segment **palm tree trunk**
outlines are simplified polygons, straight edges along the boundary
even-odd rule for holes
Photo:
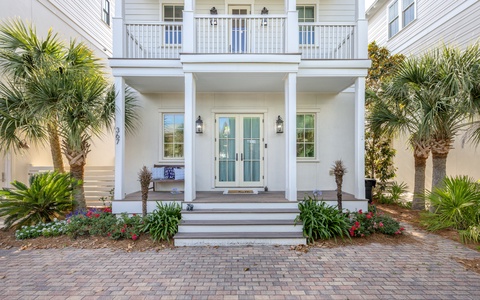
[[[436,188],[441,188],[443,184],[443,180],[445,179],[446,175],[446,165],[447,159],[451,144],[450,140],[440,140],[436,141],[433,141],[431,146],[432,156],[432,170],[433,168],[432,177],[432,192]],[[435,206],[430,206],[430,212],[435,212],[436,210]]]
[[[76,185],[74,192],[74,199],[76,204],[76,208],[79,210],[85,210],[86,208],[86,202],[85,197],[83,180],[84,178],[84,164],[73,164],[75,165],[70,165],[70,172],[73,178],[79,180],[79,184]]]
[[[425,183],[425,177],[426,163],[428,156],[427,157],[420,155],[414,155],[415,172],[414,179],[414,192],[412,204],[412,210],[425,210],[425,201],[424,197]]]
[[[62,155],[62,154],[59,136],[58,135],[58,131],[57,126],[55,123],[51,123],[47,125],[47,127],[50,147],[52,158],[54,169],[54,170],[64,174],[65,170],[63,162]]]

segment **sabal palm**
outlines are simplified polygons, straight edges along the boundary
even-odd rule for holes
[[[64,52],[62,44],[50,29],[44,39],[38,39],[34,26],[28,26],[17,20],[0,25],[0,67],[8,83],[0,85],[0,106],[2,106],[2,115],[0,119],[0,150],[17,150],[22,148],[20,142],[25,139],[43,142],[48,138],[50,145],[55,170],[64,171],[57,129],[56,110],[49,111],[47,116],[38,114],[32,106],[31,101],[43,96],[31,92],[32,87],[36,87],[34,77],[38,76],[37,72],[45,73],[44,68],[53,69],[64,57]],[[61,97],[58,93],[58,89],[50,89],[42,94],[48,94],[49,101],[59,101]]]

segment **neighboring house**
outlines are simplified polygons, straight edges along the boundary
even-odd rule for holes
[[[30,22],[36,27],[38,35],[45,35],[50,27],[63,40],[67,42],[73,39],[85,42],[105,64],[107,73],[111,72],[106,61],[112,55],[112,18],[114,10],[114,0],[102,0],[65,1],[59,0],[24,0],[20,1],[0,0],[0,22],[19,18],[25,22]],[[18,154],[10,153],[0,154],[0,167],[2,173],[0,187],[9,187],[9,183],[14,180],[28,182],[29,173],[52,165],[51,155],[48,146],[36,145],[29,145],[30,149]],[[114,163],[114,138],[112,134],[104,136],[101,140],[97,139],[93,143],[92,152],[88,155],[87,170],[92,166],[100,166],[112,168]],[[89,196],[90,190],[86,188],[87,199],[98,199],[98,192]],[[102,193],[108,196],[109,192],[108,188]]]
[[[137,174],[142,166],[162,165],[161,175],[174,180],[155,185],[162,200],[179,199],[194,204],[194,212],[204,209],[239,209],[241,201],[250,203],[248,209],[279,209],[285,204],[295,208],[304,191],[336,189],[330,169],[335,160],[342,159],[348,170],[344,180],[344,191],[359,199],[365,199],[364,176],[364,83],[370,62],[367,56],[367,29],[364,0],[213,1],[209,0],[116,0],[116,13],[113,19],[114,39],[113,57],[110,62],[118,93],[117,102],[115,190],[114,212],[141,212],[139,189]],[[141,93],[141,126],[134,135],[125,135],[122,114],[124,105],[123,92],[125,84]],[[262,194],[240,201],[231,195],[222,195],[223,191]],[[346,203],[348,209],[366,209],[366,200],[356,200]],[[170,195],[171,188],[181,189],[182,195]],[[223,219],[225,225],[237,215]],[[208,222],[215,223],[216,217],[211,217]],[[181,167],[169,170],[168,165]],[[216,203],[205,203],[214,198]]]
[[[427,0],[376,0],[366,11],[368,22],[369,42],[376,41],[379,45],[387,47],[393,53],[401,53],[407,55],[416,55],[445,44],[462,48],[480,41],[480,1],[476,0],[445,1]],[[480,163],[478,150],[474,146],[467,144],[462,146],[462,137],[460,134],[456,139],[447,159],[447,175],[468,175],[480,180]],[[395,164],[398,169],[396,180],[406,182],[413,191],[414,171],[413,153],[407,145],[407,139],[403,137],[394,141],[394,146],[397,150]],[[427,189],[431,189],[431,181],[432,171],[431,160],[428,160],[427,165],[426,177]]]

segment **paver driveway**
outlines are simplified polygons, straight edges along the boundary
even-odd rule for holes
[[[134,252],[130,253],[109,250],[61,249],[20,251],[16,250],[0,250],[0,298],[5,299],[210,299],[480,299],[480,275],[466,270],[451,257],[478,258],[480,253],[466,248],[460,244],[432,235],[413,232],[422,238],[422,243],[391,246],[375,244],[328,249],[315,247],[307,253],[297,253],[286,247],[261,247],[179,248],[157,252]]]

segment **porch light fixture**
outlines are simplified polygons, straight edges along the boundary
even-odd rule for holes
[[[196,121],[196,133],[199,134],[203,133],[203,122],[200,116],[198,116],[198,119]]]
[[[284,122],[280,116],[279,115],[276,121],[276,133],[283,133],[284,131]]]
[[[213,15],[217,15],[218,13],[216,8],[214,7],[213,6],[211,10],[210,8],[210,14]],[[210,21],[210,25],[212,25],[216,26],[217,24],[217,20],[216,18],[212,18]]]
[[[261,11],[261,15],[268,15],[268,11],[269,12],[267,8],[265,6]],[[262,26],[267,26],[267,20],[268,19],[264,18],[262,20]]]

